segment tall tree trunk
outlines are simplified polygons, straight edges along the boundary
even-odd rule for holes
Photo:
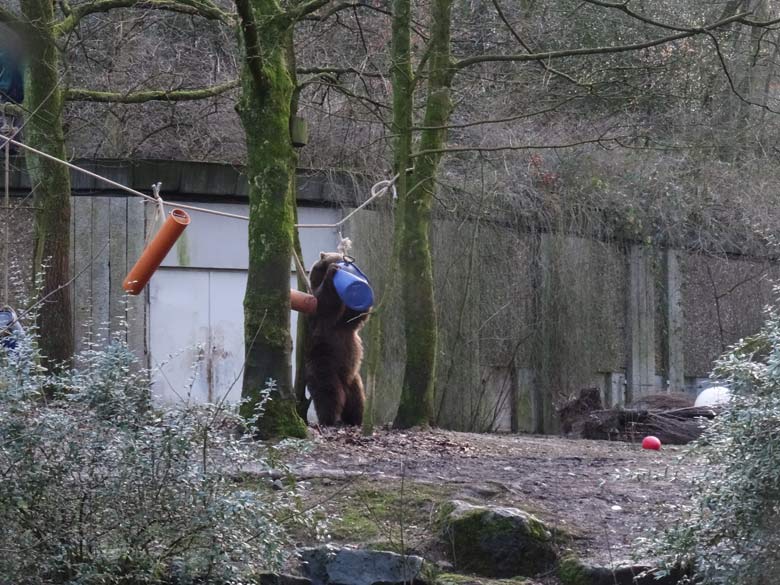
[[[48,297],[41,307],[39,316],[40,346],[45,365],[51,367],[70,360],[74,350],[72,305],[70,287],[66,285],[70,277],[70,204],[71,188],[69,171],[64,165],[26,153],[27,168],[35,194],[35,214],[34,283]],[[26,110],[35,114],[28,117],[25,128],[25,142],[30,146],[62,159],[66,159],[63,125],[63,93],[60,87],[59,53],[50,25],[54,21],[53,4],[50,0],[22,0],[21,7],[24,17],[32,25],[29,32],[25,100]]]
[[[407,170],[411,164],[414,81],[411,59],[411,0],[393,0],[393,8],[391,54],[392,59],[391,74],[393,93],[392,105],[393,109],[392,130],[395,137],[393,152],[395,170],[398,175],[396,186],[398,201],[394,230],[394,246],[391,273],[396,272],[403,254],[402,249],[404,242],[403,232],[405,228],[404,211],[408,204],[408,179]],[[394,424],[404,426],[414,393],[410,396],[405,384],[407,374],[404,374],[404,382],[399,410]],[[376,329],[381,330],[381,324],[375,324]],[[406,285],[403,280],[401,286]],[[407,344],[411,341],[406,339]]]
[[[250,213],[249,230],[249,271],[244,301],[245,321],[245,364],[242,413],[251,416],[269,383],[273,381],[270,399],[255,425],[258,437],[305,436],[307,428],[297,413],[291,378],[291,341],[289,327],[290,262],[293,243],[295,193],[293,189],[296,157],[289,135],[290,111],[294,85],[288,54],[292,41],[292,23],[281,16],[281,8],[275,0],[253,0],[237,3],[243,26],[245,52],[239,113],[246,134]]]
[[[450,52],[450,30],[451,0],[433,0],[432,7],[431,50],[429,60],[429,79],[424,126],[420,141],[420,155],[414,159],[414,168],[398,218],[403,224],[400,234],[401,239],[399,244],[406,346],[406,364],[400,404],[394,426],[402,428],[433,423],[434,414],[434,390],[437,343],[438,336],[435,310],[431,246],[429,236],[431,221],[431,211],[436,185],[435,181],[441,156],[436,150],[442,148],[446,138],[446,125],[452,109],[450,90],[452,75]]]

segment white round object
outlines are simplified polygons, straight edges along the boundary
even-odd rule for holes
[[[305,397],[310,400],[309,408],[307,412],[307,421],[309,424],[316,425],[319,423],[316,412],[313,400],[307,386],[305,389]]]
[[[694,407],[707,406],[714,406],[728,403],[730,396],[730,392],[728,388],[723,386],[714,386],[704,390],[698,394]]]
[[[315,408],[313,400],[309,406],[307,413],[307,423],[314,425],[320,424],[319,423]]]

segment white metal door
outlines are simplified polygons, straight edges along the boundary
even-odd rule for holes
[[[244,358],[243,337],[243,294],[246,282],[245,271],[189,270],[167,268],[158,270],[150,282],[150,345],[153,391],[158,399],[164,402],[215,402],[223,399],[236,400],[240,397],[242,367]]]
[[[203,402],[209,399],[209,391],[204,364],[209,343],[209,271],[172,269],[159,269],[149,283],[150,296],[149,325],[150,365],[152,371],[152,390],[157,399],[169,403],[196,401]]]
[[[237,401],[241,395],[244,355],[243,300],[246,284],[246,270],[220,270],[160,268],[150,282],[149,332],[153,391],[158,400],[168,403],[185,402],[198,402]],[[294,343],[297,321],[297,313],[291,311],[291,330]],[[294,274],[291,278],[291,287],[297,286]]]
[[[241,395],[242,370],[244,359],[243,301],[247,277],[245,271],[210,271],[209,305],[210,323],[210,385],[211,394],[210,401],[220,401],[224,399],[237,402]]]

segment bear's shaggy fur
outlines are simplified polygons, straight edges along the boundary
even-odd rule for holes
[[[315,263],[310,272],[310,280],[313,292],[318,302],[316,313],[308,316],[308,340],[305,359],[306,381],[320,425],[331,426],[340,422],[347,425],[362,425],[365,397],[362,380],[359,372],[363,354],[359,331],[368,318],[368,314],[350,309],[343,304],[334,287],[333,277],[338,269],[336,263],[343,260],[343,255],[336,253],[321,253],[319,261]]]

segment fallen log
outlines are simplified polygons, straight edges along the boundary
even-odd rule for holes
[[[572,433],[582,438],[589,439],[640,442],[645,436],[654,435],[664,444],[686,444],[698,438],[702,433],[706,425],[706,421],[715,417],[718,410],[710,407],[688,407],[666,411],[638,410],[616,408],[614,409],[591,411],[572,425]]]
[[[710,406],[702,407],[694,407],[690,398],[683,395],[652,395],[635,402],[636,406],[628,408],[619,407],[604,409],[597,387],[580,390],[579,397],[568,402],[559,409],[562,432],[569,436],[588,439],[639,442],[646,436],[651,435],[655,436],[665,444],[683,444],[691,442],[700,436],[708,420],[718,415],[719,408]]]

